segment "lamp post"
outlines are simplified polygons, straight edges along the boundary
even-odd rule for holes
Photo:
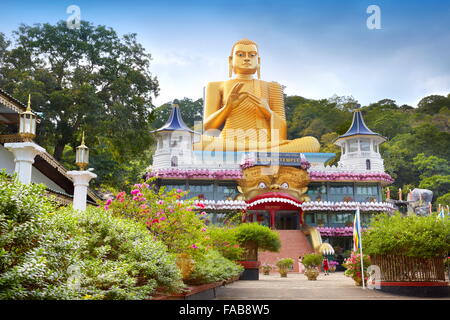
[[[37,116],[31,110],[30,102],[31,96],[30,94],[28,98],[28,103],[26,111],[19,114],[19,136],[25,141],[32,141],[32,140],[36,135],[36,126]]]
[[[82,134],[82,140],[81,145],[76,148],[76,164],[80,169],[81,170],[85,170],[89,163],[89,148],[85,145],[84,138],[84,131]]]
[[[84,133],[83,131],[81,145],[76,148],[76,159],[75,163],[79,168],[79,170],[70,171],[66,173],[72,178],[74,185],[73,207],[75,210],[84,211],[86,210],[87,190],[90,180],[97,177],[97,175],[87,170],[86,169],[89,163],[89,148],[85,145],[84,138]]]
[[[40,153],[44,153],[45,149],[31,141],[36,135],[36,124],[37,116],[31,111],[30,94],[26,111],[19,114],[19,135],[23,140],[23,142],[9,143],[5,143],[4,147],[14,154],[15,172],[20,182],[27,184],[31,183],[32,171],[32,166],[35,156]]]

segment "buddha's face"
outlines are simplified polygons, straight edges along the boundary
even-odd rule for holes
[[[233,52],[233,56],[229,58],[231,58],[232,67],[235,74],[253,74],[256,72],[259,62],[257,48],[255,45],[237,44],[234,48]]]

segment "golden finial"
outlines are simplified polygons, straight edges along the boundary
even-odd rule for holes
[[[28,98],[28,102],[26,111],[29,112],[31,112],[31,94],[29,94]]]
[[[82,134],[82,138],[81,145],[83,145],[84,147],[85,143],[85,134],[83,130]]]

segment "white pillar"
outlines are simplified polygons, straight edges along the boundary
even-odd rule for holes
[[[5,143],[4,147],[13,153],[15,158],[15,172],[17,173],[19,181],[25,184],[31,183],[32,169],[32,165],[34,162],[34,157],[40,153],[44,153],[45,149],[38,145],[32,142],[21,142],[19,143]]]
[[[73,207],[75,210],[86,211],[87,191],[88,186],[90,180],[97,177],[97,175],[89,171],[68,171],[67,174],[72,178],[74,185]]]

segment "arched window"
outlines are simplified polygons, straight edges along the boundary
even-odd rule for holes
[[[366,162],[366,170],[371,170],[371,164],[370,159],[367,159]]]

